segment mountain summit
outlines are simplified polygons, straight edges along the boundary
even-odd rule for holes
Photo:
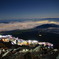
[[[43,28],[55,27],[59,27],[59,25],[53,24],[42,24],[44,25],[37,26],[36,29]]]

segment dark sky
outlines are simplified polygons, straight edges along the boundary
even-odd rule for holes
[[[0,19],[15,19],[28,18],[59,18],[59,0],[0,0]]]

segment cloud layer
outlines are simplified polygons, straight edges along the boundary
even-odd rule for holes
[[[33,28],[40,25],[44,24],[48,24],[52,23],[55,24],[59,24],[59,22],[55,21],[52,21],[45,20],[41,21],[31,21],[23,22],[19,22],[7,23],[0,23],[0,31],[6,31],[19,29],[28,29]]]

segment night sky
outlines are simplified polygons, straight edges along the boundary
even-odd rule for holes
[[[1,21],[3,19],[20,19],[33,18],[59,18],[59,0],[0,0],[0,17]]]

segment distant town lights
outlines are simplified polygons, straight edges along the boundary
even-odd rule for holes
[[[39,36],[42,36],[40,33]]]
[[[38,41],[34,40],[33,39],[33,43],[38,43]]]
[[[33,41],[29,40],[27,41],[30,43]]]

